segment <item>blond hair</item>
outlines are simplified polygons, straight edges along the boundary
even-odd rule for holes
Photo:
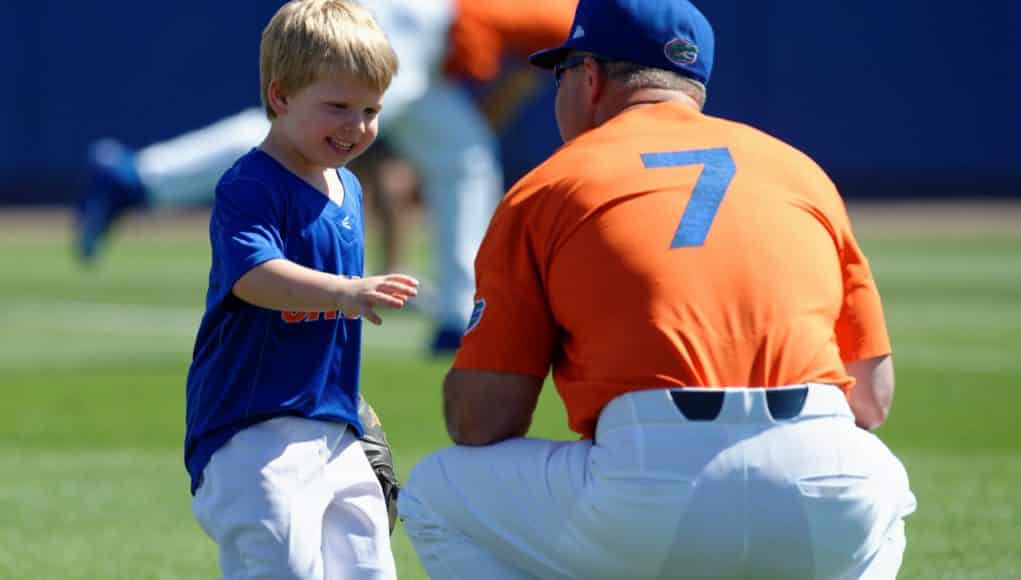
[[[398,68],[397,56],[385,35],[368,10],[353,0],[292,0],[280,8],[263,31],[260,49],[260,79],[262,103],[268,117],[275,118],[275,113],[270,105],[268,95],[270,83],[275,80],[285,94],[292,94],[320,79],[340,74],[351,75],[382,93],[387,89]]]

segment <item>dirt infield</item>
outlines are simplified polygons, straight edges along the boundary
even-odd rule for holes
[[[139,212],[129,213],[116,224],[117,236],[131,238],[190,239],[203,234],[208,226],[208,212],[204,210],[193,210],[184,212],[171,211]],[[74,213],[70,208],[60,207],[34,208],[0,207],[0,239],[42,239],[70,238],[74,228]]]
[[[861,236],[911,236],[941,234],[954,235],[973,235],[987,233],[1021,233],[1021,200],[947,200],[930,201],[910,201],[849,203],[849,209],[855,229]],[[190,239],[203,235],[208,225],[208,212],[204,210],[193,210],[188,212],[164,211],[128,214],[118,226],[118,237],[155,239]],[[30,208],[0,207],[0,239],[47,239],[68,238],[72,231],[74,215],[68,208]]]
[[[1021,234],[1021,200],[934,200],[915,200],[909,201],[848,203],[848,209],[856,232],[861,236],[907,236],[936,235]]]

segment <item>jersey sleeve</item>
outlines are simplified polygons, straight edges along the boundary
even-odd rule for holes
[[[516,203],[513,190],[497,209],[476,258],[475,269],[477,287],[473,315],[454,361],[453,368],[510,372],[545,378],[549,371],[558,337],[558,329],[545,296],[542,274],[545,270],[546,260],[540,250],[545,247],[540,233],[532,229],[525,203]]]
[[[514,55],[523,60],[532,52],[561,44],[568,35],[575,12],[576,0],[543,0],[542,10],[523,10],[519,0],[457,0],[455,7],[455,18],[450,27],[445,69],[448,74],[478,81],[492,80],[499,75],[503,62],[508,55]]]
[[[879,292],[868,262],[853,235],[845,209],[842,206],[837,225],[837,232],[844,291],[844,297],[839,317],[835,325],[836,338],[842,360],[846,363],[891,354],[891,346]]]
[[[223,299],[228,295],[236,282],[251,269],[267,261],[284,257],[283,242],[280,226],[282,222],[282,209],[278,202],[265,186],[255,181],[240,179],[220,183],[217,188],[210,221],[210,235],[213,263],[210,283],[212,299]]]

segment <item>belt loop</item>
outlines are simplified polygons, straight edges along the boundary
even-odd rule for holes
[[[792,419],[800,415],[804,407],[808,392],[808,386],[802,386],[804,387],[776,389],[766,389],[766,397],[767,405],[770,414],[774,420],[787,420]]]
[[[713,421],[720,415],[724,402],[724,393],[720,391],[698,390],[671,390],[670,395],[679,412],[689,421]]]

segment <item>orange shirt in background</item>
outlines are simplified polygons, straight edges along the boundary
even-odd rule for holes
[[[476,260],[476,310],[455,360],[454,368],[502,371],[544,377],[552,366],[554,383],[566,406],[571,429],[591,437],[599,412],[613,398],[628,391],[675,386],[776,386],[815,382],[832,383],[848,391],[853,383],[843,363],[889,354],[890,346],[879,296],[866,259],[855,241],[843,202],[831,181],[806,155],[751,127],[701,114],[679,103],[636,106],[569,142],[514,186],[499,206]]]
[[[449,47],[445,68],[447,74],[479,81],[490,81],[498,75],[503,57],[508,54],[515,54],[522,57],[544,48],[561,44],[568,35],[578,0],[455,0],[453,23],[449,35]]]

